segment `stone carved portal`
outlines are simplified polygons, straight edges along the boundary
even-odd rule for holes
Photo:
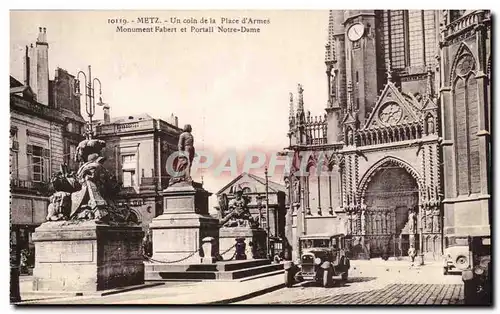
[[[416,217],[418,214],[418,187],[416,179],[403,168],[394,163],[388,162],[380,166],[375,173],[368,184],[364,194],[366,209],[364,215],[365,246],[369,248],[368,254],[372,257],[377,257],[387,253],[390,256],[397,256],[406,255],[411,243],[418,249],[418,243],[416,243]]]

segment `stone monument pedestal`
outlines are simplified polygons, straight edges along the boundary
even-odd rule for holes
[[[153,246],[153,254],[152,259],[169,263],[194,264],[201,263],[203,258],[202,240],[207,237],[213,237],[214,252],[218,250],[218,219],[211,217],[208,213],[208,197],[212,194],[203,189],[201,185],[195,182],[191,185],[183,182],[169,187],[163,191],[164,203],[164,210],[163,214],[153,219],[149,227],[152,232]],[[207,262],[206,258],[203,262]]]
[[[260,228],[238,227],[222,227],[219,231],[219,251],[223,259],[226,260],[231,258],[235,255],[236,247],[231,247],[235,245],[237,239],[244,239],[246,259],[263,259],[267,258],[267,250],[266,231]]]
[[[34,230],[33,239],[35,246],[35,267],[33,273],[33,291],[49,291],[88,292],[104,290],[144,283],[144,268],[141,244],[144,233],[140,226],[117,226],[91,221],[59,221],[44,223]]]

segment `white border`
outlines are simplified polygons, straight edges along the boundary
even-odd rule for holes
[[[9,10],[24,9],[42,9],[46,10],[57,9],[69,9],[73,10],[84,9],[98,10],[121,9],[194,9],[198,10],[205,9],[345,9],[353,8],[376,9],[440,9],[444,7],[460,9],[490,9],[495,13],[498,1],[477,0],[473,1],[458,0],[447,2],[426,0],[402,2],[398,1],[370,1],[366,0],[353,2],[345,1],[316,1],[294,0],[282,1],[256,0],[230,1],[214,0],[208,1],[180,0],[170,1],[148,0],[134,1],[128,0],[116,1],[111,4],[105,3],[101,0],[90,0],[74,2],[46,0],[42,2],[30,0],[12,2],[2,1],[2,9],[6,4],[11,5],[1,11],[2,15],[0,31],[4,34],[1,38],[9,38]],[[0,108],[0,129],[0,147],[3,151],[0,155],[1,164],[0,171],[1,185],[0,189],[2,197],[4,220],[4,228],[1,228],[2,234],[2,253],[1,260],[7,262],[9,254],[7,240],[8,236],[9,206],[9,178],[7,165],[8,161],[7,154],[8,148],[7,135],[10,122],[9,105],[4,102]],[[334,311],[338,313],[346,312],[350,308],[318,307],[301,308],[293,307],[281,307],[279,308],[244,308],[252,311],[291,310],[300,311],[319,310]],[[7,89],[7,71],[9,67],[9,41],[4,39],[2,43],[2,56],[4,60],[1,64],[4,75],[0,77],[3,87]],[[8,274],[8,267],[4,267],[5,276],[1,286],[2,297],[6,301],[1,304],[11,312],[15,309],[8,304],[9,287]],[[199,310],[206,311],[220,311],[228,308],[210,307],[184,309],[179,307],[173,309],[166,306],[163,308],[147,309],[157,311]],[[428,311],[428,308],[407,308],[403,311]],[[493,194],[499,195],[496,191],[496,187],[500,187],[500,182],[495,182]],[[139,312],[144,309],[135,307],[128,309]],[[356,310],[379,310],[376,308],[359,308]],[[122,308],[105,308],[105,310],[118,311]],[[37,308],[34,310],[53,310],[53,308]],[[500,214],[496,213],[495,215],[497,224]],[[493,33],[497,33],[496,20]],[[499,90],[496,82],[494,82],[495,90]],[[92,311],[100,311],[104,308],[96,308]],[[25,312],[26,308],[17,309],[17,311],[21,310]],[[68,311],[67,307],[58,309]],[[6,102],[7,98],[5,95],[2,99]],[[500,110],[495,110],[496,117]],[[77,310],[71,307],[70,311]]]

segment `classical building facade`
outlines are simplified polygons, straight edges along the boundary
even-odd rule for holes
[[[167,159],[169,155],[178,150],[177,146],[179,137],[183,130],[178,127],[178,119],[172,115],[169,122],[153,118],[146,114],[142,114],[131,116],[110,118],[110,106],[104,104],[104,119],[96,121],[94,125],[95,137],[106,141],[104,152],[106,159],[105,165],[108,169],[122,184],[122,188],[118,196],[118,205],[128,205],[131,209],[135,219],[146,231],[152,219],[163,213],[163,199],[160,192],[166,188],[170,177],[166,169]]]
[[[289,235],[296,242],[300,234],[324,232],[343,232],[350,236],[351,251],[354,258],[367,258],[383,255],[405,255],[411,244],[427,256],[437,258],[443,253],[444,236],[464,236],[475,233],[489,233],[490,191],[488,173],[490,162],[490,105],[491,23],[489,11],[351,10],[330,11],[325,59],[328,90],[325,114],[314,116],[304,108],[303,89],[299,84],[296,102],[290,94],[289,136],[291,149],[307,167],[308,174],[291,176],[290,193],[293,205],[289,222]]]
[[[272,237],[283,237],[285,233],[286,195],[287,192],[286,187],[278,183],[268,180],[268,192],[269,222],[267,220],[266,203],[266,179],[249,173],[242,173],[216,193],[218,198],[225,193],[229,201],[234,198],[237,190],[240,189],[243,191],[243,195],[249,199],[248,207],[252,216],[260,221],[260,227],[266,230],[269,223],[269,232]]]
[[[24,81],[22,82],[11,76],[10,81],[10,175],[11,191],[11,232],[12,238],[17,240],[21,249],[33,250],[31,235],[35,228],[44,221],[47,213],[50,177],[64,164],[72,165],[75,149],[79,141],[83,139],[83,127],[85,122],[80,113],[80,106],[79,97],[75,96],[73,92],[74,77],[65,70],[57,68],[53,80],[49,80],[48,55],[48,47],[45,29],[41,29],[36,42],[26,47],[24,74]]]

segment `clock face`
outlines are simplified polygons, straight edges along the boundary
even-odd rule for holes
[[[379,119],[385,124],[389,125],[393,125],[397,123],[402,117],[403,113],[401,107],[395,103],[388,103],[382,108],[379,114]]]
[[[363,24],[359,23],[353,25],[348,29],[348,33],[347,33],[349,40],[353,41],[357,41],[358,40],[364,35],[364,31],[365,29]]]

